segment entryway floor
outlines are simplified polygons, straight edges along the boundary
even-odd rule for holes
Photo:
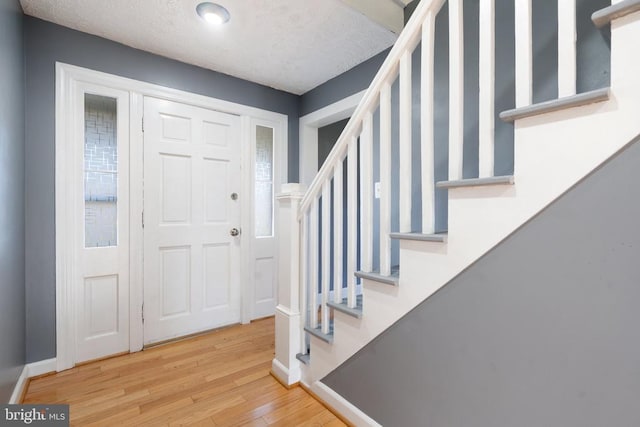
[[[62,372],[30,380],[23,403],[69,404],[71,424],[79,426],[107,426],[119,425],[142,426],[192,425],[205,426],[345,426],[339,419],[300,387],[287,390],[270,375],[271,362],[274,356],[274,318],[268,318],[245,325],[239,325],[139,352],[90,363]]]

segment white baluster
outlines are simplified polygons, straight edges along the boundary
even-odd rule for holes
[[[479,25],[479,177],[490,177],[494,175],[494,147],[495,111],[495,0],[480,0]]]
[[[322,279],[321,286],[322,290],[321,295],[321,329],[324,334],[328,334],[330,323],[329,308],[327,304],[329,300],[330,287],[331,263],[330,256],[331,258],[331,180],[324,181],[322,189],[322,252],[321,257]]]
[[[319,206],[318,199],[315,199],[311,205],[310,216],[309,245],[310,245],[309,254],[310,273],[309,304],[309,326],[314,329],[318,327],[318,283],[319,267],[318,248],[319,242],[318,235],[319,227],[318,214]]]
[[[412,231],[412,223],[411,219],[412,209],[412,52],[406,50],[400,60],[399,85],[399,184],[399,232],[408,232]]]
[[[576,95],[576,4],[575,0],[560,0],[558,3],[558,96],[561,97]]]
[[[360,137],[360,197],[361,205],[360,210],[361,248],[361,270],[365,272],[371,272],[373,263],[373,245],[372,241],[373,237],[373,134],[373,118],[370,112],[364,116],[362,133]]]
[[[347,216],[348,220],[347,233],[347,290],[348,306],[352,308],[356,306],[356,279],[354,274],[356,269],[357,255],[357,164],[357,141],[356,137],[352,137],[348,144],[347,167]]]
[[[389,276],[391,272],[391,243],[390,239],[391,225],[391,87],[388,81],[382,87],[380,95],[380,202],[380,231],[379,235],[380,243],[380,274],[384,276]]]
[[[458,180],[463,178],[463,154],[464,132],[464,41],[463,18],[463,0],[449,0],[448,4],[449,10],[449,95],[450,99],[449,124],[449,180]]]
[[[299,244],[300,250],[300,277],[299,281],[300,285],[300,306],[302,311],[301,316],[301,329],[300,327],[301,337],[300,335],[302,353],[306,353],[306,333],[303,328],[309,324],[309,313],[307,303],[310,286],[308,270],[309,262],[309,213],[304,213],[300,222],[300,240]]]
[[[421,64],[421,168],[422,190],[422,233],[427,234],[433,233],[435,228],[434,158],[434,58],[435,36],[435,13],[429,12],[422,27]]]
[[[334,172],[333,187],[334,217],[333,228],[334,244],[333,248],[334,254],[334,261],[333,266],[334,272],[333,276],[334,288],[334,296],[333,301],[340,304],[342,300],[343,274],[343,220],[344,216],[343,195],[343,162],[341,161],[336,164]]]
[[[532,58],[532,15],[531,0],[515,0],[515,50],[516,108],[532,105],[532,85],[533,80],[532,75],[533,71]]]

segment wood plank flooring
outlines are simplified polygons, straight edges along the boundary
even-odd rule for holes
[[[80,426],[163,426],[186,425],[211,426],[345,426],[340,420],[300,387],[287,390],[270,375],[271,362],[274,356],[274,318],[268,318],[245,325],[239,325],[140,352],[82,365],[67,371],[34,379],[30,382],[23,403],[70,404],[71,425]]]

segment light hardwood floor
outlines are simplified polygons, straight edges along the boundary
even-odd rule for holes
[[[191,425],[206,426],[341,426],[345,425],[321,404],[299,387],[288,390],[275,380],[269,373],[274,353],[274,319],[269,318],[246,325],[239,325],[140,352],[86,364],[60,373],[34,379],[30,382],[23,403],[69,404],[71,424],[79,426],[108,426],[119,425],[142,426]]]

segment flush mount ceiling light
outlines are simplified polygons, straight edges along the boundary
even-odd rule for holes
[[[199,16],[209,23],[214,24],[220,25],[225,23],[229,21],[230,15],[227,9],[220,5],[210,2],[204,2],[199,4],[196,8],[196,10]]]

